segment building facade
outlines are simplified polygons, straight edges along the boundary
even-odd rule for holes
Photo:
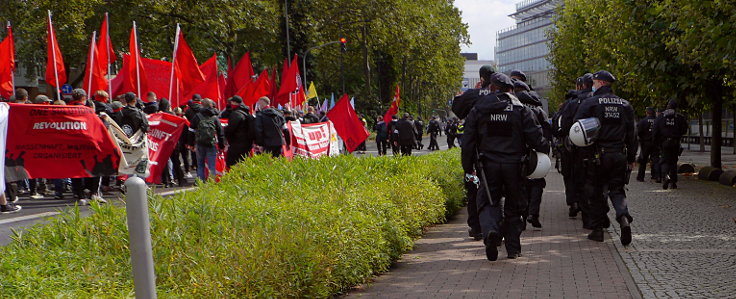
[[[495,57],[500,72],[508,73],[513,70],[521,70],[527,75],[528,83],[545,99],[551,89],[550,76],[551,64],[547,59],[549,49],[547,44],[548,38],[547,32],[553,28],[553,18],[557,7],[562,4],[562,0],[526,0],[516,4],[516,12],[508,16],[516,19],[516,25],[502,30],[497,33],[497,41],[495,51]]]
[[[462,86],[461,86],[463,91],[470,88],[474,88],[480,80],[479,69],[484,65],[491,65],[496,67],[494,60],[478,60],[478,56],[477,53],[461,53],[462,56],[465,57],[464,72]]]

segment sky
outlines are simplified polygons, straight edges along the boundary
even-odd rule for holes
[[[514,20],[507,16],[515,11],[515,4],[523,0],[455,0],[455,6],[459,8],[462,12],[462,20],[469,26],[468,30],[472,45],[461,47],[462,52],[477,53],[479,60],[494,60],[494,47],[496,43],[496,32],[514,25]]]

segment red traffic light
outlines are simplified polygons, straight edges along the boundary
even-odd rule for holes
[[[347,41],[348,40],[344,37],[342,37],[338,40],[342,43],[345,44]]]

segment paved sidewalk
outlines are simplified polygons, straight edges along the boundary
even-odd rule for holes
[[[355,289],[346,297],[371,298],[543,298],[624,298],[639,297],[638,292],[613,244],[611,238],[607,234],[607,242],[601,243],[586,240],[587,231],[583,229],[580,221],[568,219],[561,176],[556,173],[550,173],[543,200],[541,220],[544,226],[541,231],[532,230],[531,225],[522,235],[522,258],[514,260],[507,259],[505,249],[500,250],[498,262],[486,261],[482,242],[468,239],[465,209],[446,224],[433,227],[417,242],[414,250],[407,254],[386,273],[377,277],[374,282]]]

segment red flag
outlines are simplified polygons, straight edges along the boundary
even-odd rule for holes
[[[8,99],[13,95],[14,85],[13,76],[15,69],[15,55],[14,42],[12,32],[12,28],[8,22],[7,29],[7,36],[0,44],[0,97]]]
[[[398,83],[396,86],[394,98],[389,109],[384,116],[384,120],[387,124],[391,121],[391,117],[396,114],[397,114],[399,110],[400,100],[400,89]]]
[[[350,102],[347,94],[344,94],[338,102],[327,114],[328,118],[333,122],[336,130],[344,142],[348,151],[351,152],[355,150],[361,143],[367,139],[370,134],[364,126],[362,122],[358,117]]]
[[[87,63],[85,69],[85,75],[83,83],[83,87],[87,92],[90,97],[99,90],[108,90],[108,82],[105,76],[107,67],[107,63],[100,60],[100,56],[94,42],[96,34],[96,32],[93,34],[88,55]]]
[[[224,99],[230,98],[226,96],[226,82],[227,82],[224,74],[220,74],[218,77],[218,86],[220,90],[220,93]]]
[[[146,182],[160,184],[163,171],[167,165],[167,162],[178,142],[182,133],[187,120],[168,113],[159,112],[146,116],[150,126],[147,136],[149,143],[153,146],[149,146],[149,160],[156,163],[151,163],[150,170],[150,175],[146,178]]]
[[[124,88],[127,90],[131,90],[136,93],[136,95],[142,98],[145,98],[142,93],[148,92],[148,80],[138,46],[137,39],[137,29],[134,21],[133,26],[131,31],[129,44],[130,54],[130,59],[127,70],[127,77],[124,83]]]
[[[210,98],[218,104],[218,107],[224,107],[224,102],[219,85],[217,58],[216,54],[213,54],[213,56],[202,64],[199,67],[205,77],[205,81],[198,85],[183,97],[183,99],[191,99],[195,93],[199,94],[204,98]]]
[[[100,35],[97,44],[97,49],[100,61],[104,63],[108,63],[108,57],[110,63],[114,62],[116,61],[116,57],[112,43],[109,35],[108,28],[108,15],[109,14],[105,13],[105,17],[102,24],[100,31]],[[105,75],[107,75],[107,68],[104,67]]]
[[[61,51],[60,51],[51,19],[51,11],[48,12],[47,37],[47,56],[46,75],[45,77],[46,83],[57,88],[57,94],[61,84],[65,84],[67,80],[66,73],[62,56]]]
[[[271,92],[271,82],[269,82],[268,71],[267,69],[264,69],[258,77],[257,81],[252,85],[254,86],[249,94],[247,98],[244,98],[244,104],[251,107],[251,111],[254,111],[254,106],[258,99],[264,96],[268,96]]]
[[[300,85],[300,78],[298,65],[297,54],[295,54],[291,64],[282,76],[281,85],[278,93],[276,99],[275,104],[279,104],[283,105],[287,104],[293,104],[296,93],[298,93]]]
[[[205,77],[200,69],[197,61],[191,49],[186,42],[182,32],[178,29],[178,42],[176,46],[174,57],[174,70],[175,76],[181,84],[183,94],[186,94],[201,83],[205,81]]]
[[[226,93],[229,97],[236,94],[247,85],[253,82],[252,78],[255,74],[252,65],[249,52],[246,52],[240,60],[234,69],[228,71],[228,80],[226,89]]]
[[[147,84],[147,91],[151,91],[159,95],[167,95],[169,90],[170,74],[172,66],[171,62],[145,58],[141,58],[141,63],[146,70],[145,77]],[[129,78],[128,70],[135,67],[130,66],[132,59],[130,55],[124,54],[122,57],[122,68],[115,78],[111,82],[113,95],[119,95],[128,92],[135,92],[135,88],[128,82]],[[178,105],[177,101],[178,97],[170,98],[172,106]],[[145,95],[142,100],[147,101]]]

